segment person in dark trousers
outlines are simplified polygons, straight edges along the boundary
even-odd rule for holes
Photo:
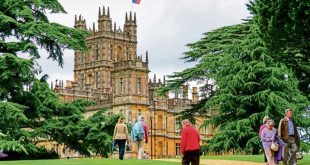
[[[127,126],[128,125],[124,124],[123,119],[124,118],[120,117],[117,124],[116,125],[114,130],[113,139],[115,142],[119,147],[119,159],[122,160],[123,160],[125,147],[126,140],[130,141],[129,140],[129,138]]]
[[[189,121],[190,120],[183,120],[182,123],[182,127],[183,127],[181,135],[181,149],[182,161],[182,165],[189,165],[191,162],[191,165],[199,165],[200,153],[200,137],[198,132],[195,128],[194,129]]]
[[[292,117],[293,117],[293,110],[291,109],[287,109],[285,110],[285,114],[286,116],[282,119],[280,121],[278,130],[278,134],[281,139],[284,143],[283,163],[283,165],[292,165],[296,163],[297,162],[296,157],[296,153],[300,145],[299,136],[296,125]]]

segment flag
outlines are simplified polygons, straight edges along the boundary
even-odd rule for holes
[[[141,0],[132,0],[132,3],[139,4],[140,4]]]

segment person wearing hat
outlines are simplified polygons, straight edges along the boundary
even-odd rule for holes
[[[296,125],[292,117],[293,117],[293,110],[291,109],[286,109],[285,112],[285,117],[281,119],[279,125],[278,134],[281,139],[284,143],[283,163],[283,165],[291,165],[297,162],[296,157],[296,153],[300,145],[299,136],[298,134]]]
[[[263,123],[260,127],[259,132],[259,136],[261,139],[261,133],[263,129],[267,127],[267,125],[266,124],[269,119],[268,115],[267,117],[266,115],[263,119]],[[267,160],[266,155],[264,151],[264,159],[265,165],[269,164],[267,162]]]

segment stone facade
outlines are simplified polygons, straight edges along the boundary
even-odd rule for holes
[[[98,19],[98,27],[96,28],[94,24],[92,29],[87,29],[91,33],[87,38],[88,52],[75,51],[74,56],[74,81],[66,81],[66,86],[62,81],[56,82],[55,87],[52,87],[61,97],[64,102],[72,101],[79,98],[83,98],[96,101],[98,105],[89,107],[85,115],[86,118],[94,114],[99,108],[108,108],[108,114],[113,114],[122,113],[125,117],[127,123],[132,123],[142,115],[146,117],[145,121],[149,125],[150,131],[149,143],[145,145],[145,149],[151,158],[172,157],[180,156],[180,130],[181,128],[179,112],[185,110],[192,104],[199,100],[197,87],[192,88],[192,99],[188,99],[188,86],[184,85],[181,90],[182,98],[177,93],[173,99],[167,96],[160,96],[154,91],[158,87],[163,87],[165,84],[165,80],[157,79],[155,74],[151,81],[148,76],[149,71],[148,64],[148,52],[146,51],[144,61],[141,56],[137,56],[137,25],[136,14],[130,12],[125,14],[125,22],[123,29],[117,28],[115,22],[113,28],[109,9],[99,8]],[[87,30],[85,19],[80,16],[75,18],[75,28]],[[213,135],[213,128],[198,129],[203,140]],[[194,127],[198,128],[208,116],[197,116],[197,123]],[[136,149],[134,144],[131,152],[135,153]],[[62,153],[66,153],[64,148]]]

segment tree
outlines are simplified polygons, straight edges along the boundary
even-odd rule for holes
[[[310,1],[302,0],[292,0],[294,1],[286,0],[271,1],[261,0],[256,0],[249,3],[248,7],[253,15],[253,19],[258,28],[258,34],[264,43],[264,44],[274,59],[282,63],[292,70],[299,81],[299,88],[302,93],[310,99],[310,27]],[[306,140],[310,135],[310,120],[305,120],[301,134]]]
[[[216,85],[216,90],[208,97],[200,101],[199,104],[204,104],[204,110],[208,110],[210,107],[218,109],[215,115],[204,123],[210,125],[217,128],[217,133],[208,141],[207,150],[210,152],[223,152],[232,150],[244,152],[258,153],[260,146],[257,134],[263,116],[268,115],[277,122],[283,117],[285,108],[290,107],[294,109],[298,125],[303,123],[303,118],[302,113],[307,104],[307,100],[301,93],[298,88],[298,81],[291,70],[281,63],[272,58],[257,34],[257,27],[250,19],[247,23],[220,28],[204,34],[203,38],[197,42],[188,45],[191,50],[185,53],[184,59],[188,62],[199,62],[194,67],[175,73],[171,76],[167,86],[159,91],[163,93],[181,86],[184,82],[195,80],[212,79]]]
[[[0,148],[5,150],[30,153],[34,153],[40,150],[34,145],[39,137],[46,137],[39,128],[43,128],[50,119],[52,123],[62,119],[82,121],[83,117],[82,113],[90,103],[83,101],[78,101],[71,103],[62,103],[57,95],[49,88],[46,82],[46,75],[40,81],[36,77],[40,70],[40,66],[38,66],[37,61],[41,56],[38,51],[40,48],[44,49],[49,53],[48,57],[58,62],[61,67],[63,64],[63,50],[67,48],[77,50],[86,51],[87,49],[85,38],[88,32],[71,28],[55,23],[50,23],[45,13],[65,13],[65,11],[57,0],[38,0],[34,1],[4,0],[0,5],[0,108],[1,114],[0,131],[7,136],[1,138]],[[57,125],[62,127],[65,125]],[[60,124],[67,124],[65,122]]]
[[[272,56],[277,60],[283,62],[287,66],[294,71],[295,76],[299,79],[299,89],[310,99],[310,58],[309,60],[310,52],[310,19],[309,21],[310,13],[310,1],[304,0],[279,0],[275,1],[261,0],[252,0],[248,6],[253,15],[253,19],[258,28],[258,34],[261,39]]]

